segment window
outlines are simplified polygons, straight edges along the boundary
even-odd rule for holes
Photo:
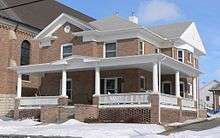
[[[172,89],[171,82],[169,81],[166,81],[162,82],[162,93],[169,94],[171,94]]]
[[[189,89],[189,95],[193,96],[192,95],[192,84],[190,83],[188,83]]]
[[[30,42],[26,40],[22,42],[21,46],[21,50],[20,63],[21,66],[25,65],[29,65],[30,63]],[[22,80],[29,81],[30,80],[29,75],[27,75],[23,74],[22,76]]]
[[[65,44],[61,46],[61,59],[71,56],[72,56],[72,44]]]
[[[67,95],[69,99],[72,99],[72,79],[68,79],[67,82],[66,90],[67,88],[66,92],[67,90]]]
[[[208,96],[206,96],[206,101],[210,101],[210,97]]]
[[[146,77],[142,76],[140,78],[140,91],[146,90],[145,89],[145,78]]]
[[[21,67],[23,65],[29,65],[30,63],[30,43],[26,40],[22,42],[21,47],[21,52],[20,63]]]
[[[188,59],[189,63],[192,63],[192,53],[190,52],[188,52]]]
[[[101,82],[101,94],[106,94],[117,93],[121,93],[122,86],[122,82],[123,82],[122,78],[102,78],[100,84]]]
[[[144,55],[144,42],[139,42],[139,55]]]
[[[184,62],[184,50],[178,50],[178,55],[177,53],[178,57],[177,55],[178,58],[178,61],[183,62]]]
[[[116,57],[116,43],[106,43],[105,46],[105,57],[107,58],[112,57]]]
[[[66,90],[68,98],[68,99],[72,99],[72,87],[73,89],[72,84],[72,79],[67,79],[66,86]],[[60,80],[60,93],[62,93],[62,80]]]
[[[185,96],[184,91],[185,93],[185,86],[184,82],[180,82],[180,96],[183,97]]]

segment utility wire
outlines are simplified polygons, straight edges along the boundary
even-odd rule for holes
[[[35,0],[35,1],[24,3],[12,6],[4,8],[1,8],[0,11],[2,11],[14,8],[23,6],[28,5],[35,3],[42,2],[43,1],[47,1],[45,0]]]

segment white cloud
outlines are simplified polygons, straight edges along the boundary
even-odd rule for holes
[[[163,20],[172,20],[177,18],[181,16],[179,7],[175,4],[164,0],[151,0],[149,1],[141,2],[139,7],[138,10],[138,15],[142,23],[150,23]]]

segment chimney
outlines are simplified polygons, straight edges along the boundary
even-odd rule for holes
[[[138,24],[138,17],[134,15],[134,13],[133,11],[131,16],[129,16],[129,21],[134,22],[132,23]]]

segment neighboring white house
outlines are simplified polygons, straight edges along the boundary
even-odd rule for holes
[[[210,81],[210,82],[199,89],[200,97],[200,102],[201,104],[212,108],[213,106],[213,93],[209,91],[211,88],[217,86],[219,83],[220,85],[220,82],[216,80],[214,80]]]

